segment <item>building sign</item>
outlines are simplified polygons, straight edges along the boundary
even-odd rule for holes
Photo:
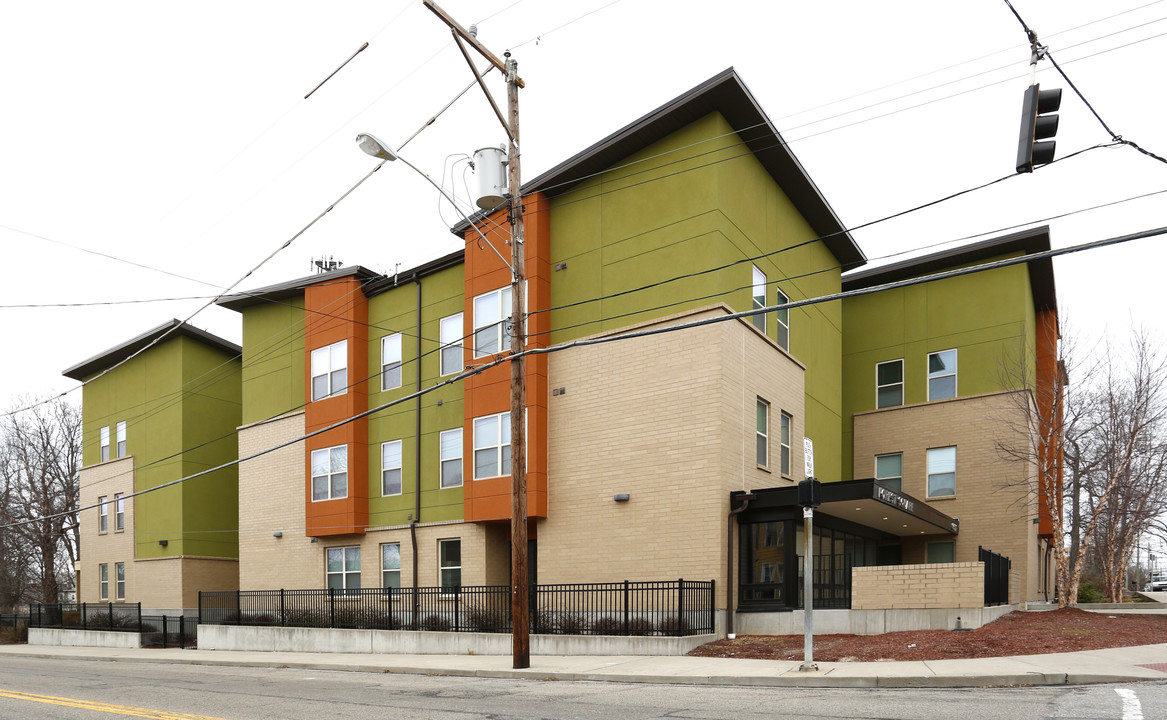
[[[874,483],[874,491],[873,496],[875,500],[900,510],[914,515],[916,504],[914,500],[878,483]]]

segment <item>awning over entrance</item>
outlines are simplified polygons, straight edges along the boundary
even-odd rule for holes
[[[959,520],[948,516],[923,501],[888,487],[873,479],[863,479],[841,482],[823,483],[821,487],[822,504],[816,512],[861,525],[890,535],[901,536],[947,534],[956,535],[959,531]],[[760,511],[771,508],[798,507],[798,486],[753,490],[755,497],[749,504],[749,511]],[[736,492],[731,494],[731,504],[739,508],[746,493]]]

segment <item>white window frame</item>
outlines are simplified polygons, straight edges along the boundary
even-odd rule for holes
[[[381,448],[381,493],[383,497],[403,495],[402,450],[402,440],[395,440],[382,443]],[[389,479],[395,473],[396,480],[396,491],[392,491]]]
[[[331,447],[313,450],[311,454],[312,488],[312,498],[313,502],[339,499],[348,497],[348,445],[339,445]],[[344,474],[344,494],[337,494],[333,492],[333,477]],[[327,495],[319,498],[316,487],[318,478],[324,478]],[[335,462],[341,455],[333,453],[337,450],[343,450],[344,469],[340,470],[335,468]],[[318,468],[318,459],[327,457],[327,471],[319,474],[316,472]]]
[[[382,337],[381,342],[381,390],[386,391],[402,387],[403,381],[402,344],[402,337],[400,332]]]
[[[948,498],[956,496],[957,478],[957,446],[945,446],[944,447],[930,448],[926,451],[927,486],[926,490],[928,499],[939,498]],[[933,492],[933,476],[952,475],[952,491],[947,493],[939,493]],[[939,465],[942,460],[941,452],[951,451],[951,470]]]
[[[335,588],[345,594],[361,589],[361,569],[360,546],[337,546],[325,548],[325,589],[334,587],[330,584],[334,577],[339,580],[339,586]],[[341,562],[341,569],[336,571],[330,570],[329,560],[334,553],[339,555]],[[350,561],[355,553],[355,569],[350,566]]]
[[[462,487],[464,483],[463,444],[463,429],[460,427],[440,432],[439,437],[439,487],[442,489]],[[447,483],[446,472],[447,466],[457,467],[457,483]],[[456,455],[451,454],[456,451]]]
[[[461,372],[464,368],[463,342],[464,330],[463,312],[441,318],[439,332],[440,350],[439,354],[440,362],[440,375],[447,375]]]
[[[767,285],[767,275],[756,266],[752,266],[752,309],[757,310],[766,307]],[[764,334],[766,333],[766,313],[758,313],[750,317],[752,324]]]
[[[123,532],[125,528],[125,499],[123,493],[116,493],[113,500],[114,506],[114,532]]]
[[[508,325],[512,315],[512,289],[509,285],[474,297],[473,301],[474,323],[473,345],[475,358],[501,353],[509,349],[506,341],[508,337]],[[480,335],[491,329],[495,329],[490,335],[490,340],[498,345],[492,349],[480,349]]]
[[[770,403],[759,397],[756,400],[756,425],[755,429],[756,435],[755,455],[756,465],[760,468],[769,469],[769,447]]]
[[[775,315],[777,327],[777,344],[785,350],[789,352],[790,348],[790,321],[789,308],[783,308],[775,311]],[[776,298],[776,304],[784,304],[790,302],[789,298],[781,289],[775,286]]]
[[[781,412],[780,419],[780,474],[788,476],[791,474],[792,459],[792,452],[791,439],[793,431],[793,416],[785,412]]]
[[[952,376],[952,398],[958,397],[959,393],[958,382],[958,353],[956,348],[955,348],[928,353],[926,369],[927,373],[928,395],[929,401],[943,399],[949,399],[948,397],[938,398],[934,398],[932,384],[933,380],[938,380]],[[931,372],[932,357],[945,354],[951,352],[953,361],[951,370],[939,371],[935,373]]]
[[[109,599],[109,566],[105,562],[98,565],[99,593],[99,599],[104,601]]]
[[[473,424],[474,438],[474,453],[473,457],[474,471],[474,480],[505,476],[511,474],[511,464],[510,411],[501,413],[474,418]],[[497,472],[490,474],[479,474],[480,465],[479,460],[480,453],[492,453],[494,457],[491,468]],[[488,434],[490,425],[495,425],[497,429],[491,438]]]
[[[110,460],[110,427],[108,426],[101,427],[99,432],[100,438],[100,462],[104,462]]]
[[[926,542],[925,564],[949,563],[955,562],[955,541],[949,540],[945,541]],[[938,547],[945,546],[951,548],[951,560],[931,560],[932,548]]]
[[[125,457],[127,453],[126,438],[127,425],[126,421],[121,421],[116,424],[116,439],[117,457],[120,458]]]
[[[124,601],[126,597],[126,587],[125,562],[115,563],[115,600]]]
[[[108,532],[109,520],[109,511],[108,496],[100,496],[98,499],[98,534],[104,534]]]
[[[881,409],[891,407],[896,407],[904,405],[904,362],[902,358],[876,363],[876,408]],[[893,365],[898,365],[899,369],[899,381],[881,384],[880,381],[880,369],[884,366],[890,366]],[[882,404],[881,399],[880,391],[886,388],[893,388],[898,386],[899,392],[899,401],[894,403]]]
[[[461,586],[461,572],[462,568],[461,555],[461,538],[438,539],[438,562],[439,584],[442,595],[453,595],[459,593]],[[446,564],[443,548],[449,544],[456,544],[458,551],[458,557],[457,564]],[[445,573],[457,571],[457,585],[449,586],[445,581]]]
[[[401,587],[401,566],[400,543],[395,542],[393,543],[385,543],[380,546],[381,568],[381,588],[389,590],[399,590]],[[394,548],[396,552],[396,567],[387,567],[387,565],[392,565],[392,553],[386,554],[390,548]],[[395,578],[397,584],[389,584],[390,578]]]
[[[347,339],[314,349],[310,355],[310,391],[313,402],[346,393],[348,388],[347,366]],[[317,378],[323,378],[325,382],[325,392],[317,393]]]
[[[894,453],[883,453],[875,456],[875,478],[883,484],[888,486],[900,492],[903,492],[902,482],[903,472],[903,452],[896,452]],[[900,471],[898,475],[894,475],[880,476],[880,458],[890,458],[895,457],[899,459]]]

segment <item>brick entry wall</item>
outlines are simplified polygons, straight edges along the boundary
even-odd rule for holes
[[[960,562],[956,563],[861,567],[853,568],[852,583],[852,610],[962,608],[981,608],[984,604],[984,565],[980,562]]]

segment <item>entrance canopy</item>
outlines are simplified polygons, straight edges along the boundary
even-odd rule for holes
[[[890,535],[903,537],[916,535],[959,534],[959,519],[949,517],[921,500],[886,486],[873,478],[841,482],[824,482],[821,486],[821,506],[816,509],[816,516],[824,514]],[[748,503],[751,513],[771,509],[798,507],[798,490],[796,484],[787,487],[769,488],[751,491],[755,497]],[[747,493],[734,491],[731,495],[731,506],[741,507]]]

